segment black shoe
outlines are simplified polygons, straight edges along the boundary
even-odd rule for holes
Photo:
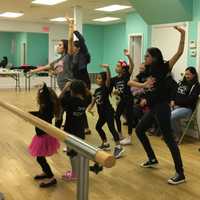
[[[45,174],[41,175],[37,175],[33,178],[36,180],[40,180],[48,178],[50,178]]]
[[[110,151],[111,149],[111,148],[109,143],[105,143],[100,146],[98,147],[101,149],[105,151]]]
[[[168,181],[168,183],[172,185],[176,185],[186,182],[186,180],[184,174],[180,174],[176,173],[174,177],[170,178]]]
[[[41,189],[42,188],[47,188],[53,186],[57,184],[57,180],[55,179],[51,180],[50,182],[46,183],[42,183],[39,185]]]
[[[155,159],[151,159],[153,160],[149,160],[141,164],[140,166],[144,168],[152,168],[156,166],[157,164],[158,166],[158,161]]]
[[[103,171],[103,167],[96,163],[92,166],[90,166],[90,171],[91,171],[97,174],[102,171]]]

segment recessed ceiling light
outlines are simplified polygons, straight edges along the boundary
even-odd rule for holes
[[[115,4],[117,5],[112,5],[100,8],[94,9],[98,11],[112,12],[126,9],[131,8],[133,8],[131,6],[127,6],[121,5]]]
[[[66,1],[68,0],[33,0],[32,3],[35,4],[49,5],[55,5]]]
[[[0,17],[13,18],[15,18],[20,17],[24,15],[24,13],[10,12],[3,12],[5,13],[0,13]]]
[[[67,21],[66,18],[62,17],[60,17],[56,18],[50,19],[50,21],[60,22],[64,22]]]
[[[120,20],[120,18],[112,17],[102,17],[104,18],[93,19],[93,21],[102,22],[116,21]]]

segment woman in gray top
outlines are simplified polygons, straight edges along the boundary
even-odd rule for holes
[[[74,23],[74,21],[73,20],[69,20],[69,40],[61,40],[58,42],[57,49],[57,53],[61,55],[61,57],[60,58],[45,66],[37,67],[39,68],[30,71],[30,74],[39,72],[44,71],[53,71],[57,76],[57,83],[61,91],[63,90],[67,82],[72,80],[74,79],[72,65],[73,56],[72,47],[71,48],[73,40],[71,32],[73,31]]]

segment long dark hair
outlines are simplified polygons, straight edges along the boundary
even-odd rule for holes
[[[76,80],[71,83],[71,87],[70,88],[73,93],[77,95],[82,95],[80,96],[86,97],[87,93],[87,89],[86,85],[83,81],[79,80]]]
[[[194,77],[192,81],[191,79],[191,83],[194,84],[199,81],[198,78],[198,74],[196,70],[197,69],[191,66],[185,69],[187,70],[184,71],[190,71],[190,73],[194,75]],[[184,75],[183,81],[182,79],[181,83],[185,83],[188,82],[185,77]]]
[[[164,64],[164,61],[162,53],[160,49],[155,47],[150,47],[152,48],[148,48],[147,51],[152,57],[153,58],[153,62],[152,65],[154,65],[159,66]]]
[[[81,46],[81,42],[79,41],[74,41],[74,43],[73,43],[76,48],[80,48],[80,53],[84,53],[84,57],[85,57],[86,64],[89,64],[91,61],[91,56],[89,52],[87,51],[85,52],[84,50],[86,49],[83,50]]]
[[[63,39],[61,40],[60,40],[63,44],[64,50],[66,55],[68,52],[68,40],[64,39]]]
[[[39,110],[41,111],[46,110],[43,108],[49,108],[47,109],[52,110],[52,115],[53,115],[57,118],[59,117],[61,109],[60,102],[57,95],[52,88],[47,87],[46,83],[45,82],[42,88],[38,90],[37,101],[39,106]]]

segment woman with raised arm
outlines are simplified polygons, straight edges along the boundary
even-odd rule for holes
[[[168,180],[168,183],[174,185],[179,184],[185,182],[185,177],[180,152],[178,147],[173,137],[171,129],[171,125],[170,121],[171,113],[169,103],[171,96],[170,82],[167,75],[170,73],[175,64],[182,55],[184,50],[185,36],[185,30],[178,27],[174,27],[181,35],[179,47],[176,53],[168,62],[164,62],[163,56],[161,52],[158,48],[148,48],[145,58],[145,72],[147,77],[149,77],[146,82],[142,83],[135,81],[129,81],[129,85],[134,87],[143,88],[149,88],[144,97],[141,101],[139,105],[147,105],[150,107],[150,111],[144,115],[139,123],[136,128],[136,134],[143,146],[145,150],[148,157],[148,160],[141,165],[141,167],[148,168],[153,167],[158,164],[158,162],[150,143],[148,138],[145,133],[149,127],[151,127],[152,123],[156,120],[160,128],[163,135],[164,140],[168,147],[170,151],[175,164],[176,173],[173,177]]]
[[[47,71],[52,70],[57,76],[57,82],[58,86],[61,91],[63,90],[67,82],[70,81],[74,79],[72,65],[73,43],[73,33],[74,21],[70,19],[69,22],[69,36],[68,40],[61,40],[58,42],[57,49],[57,53],[61,55],[61,57],[60,58],[45,66],[39,67],[36,69],[30,71],[31,74],[43,71]]]

